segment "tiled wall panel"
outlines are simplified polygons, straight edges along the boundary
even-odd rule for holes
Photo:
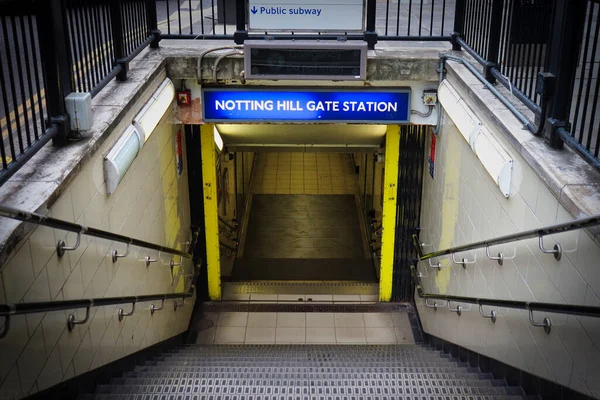
[[[444,115],[442,130],[438,137],[434,179],[428,173],[424,179],[421,241],[426,244],[426,252],[568,221],[573,219],[522,157],[502,137],[496,136],[514,160],[510,198],[505,198],[451,120]],[[539,322],[546,316],[551,317],[553,325],[551,335],[531,325],[527,311],[497,309],[499,317],[495,324],[481,317],[476,306],[459,316],[445,309],[426,308],[423,301],[417,298],[420,315],[425,331],[485,355],[587,394],[600,398],[600,319],[540,313],[534,315]],[[588,231],[574,231],[545,238],[545,246],[550,248],[559,241],[565,251],[559,262],[550,254],[544,254],[539,250],[537,238],[491,247],[491,254],[502,252],[508,258],[502,266],[486,257],[484,249],[458,254],[457,258],[476,259],[476,263],[463,268],[447,259],[432,260],[450,266],[437,272],[424,262],[419,263],[419,270],[425,275],[423,279],[425,291],[457,295],[530,301],[600,305],[600,271],[598,267],[600,248]],[[493,308],[485,307],[484,311],[488,312]]]
[[[117,311],[119,307],[130,310],[131,304],[93,308],[88,323],[76,326],[72,332],[68,332],[66,324],[68,312],[53,312],[12,317],[9,335],[0,341],[0,399],[19,398],[52,386],[185,331],[189,322],[193,301],[187,300],[185,306],[175,311],[170,300],[162,310],[150,316],[150,303],[136,304],[136,311],[133,316],[118,320]],[[183,127],[170,124],[172,116],[169,111],[145,144],[113,195],[106,196],[103,169],[103,157],[124,130],[126,121],[119,125],[98,151],[87,162],[74,180],[50,209],[50,216],[172,247],[187,249],[185,242],[190,240],[189,194],[186,167],[179,177],[176,170],[176,132]],[[56,253],[56,240],[65,239],[68,245],[74,244],[77,235],[39,226],[20,244],[0,270],[0,303],[11,303],[174,292],[185,290],[189,284],[192,267],[190,260],[184,260],[183,267],[175,267],[175,280],[171,278],[168,255],[133,247],[128,257],[111,262],[112,249],[125,253],[126,245],[84,236],[78,249],[59,258]],[[145,267],[144,256],[159,257],[160,261]],[[78,318],[84,318],[85,309],[75,311]]]

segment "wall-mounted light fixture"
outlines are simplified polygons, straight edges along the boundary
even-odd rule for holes
[[[224,143],[220,134],[216,126],[216,124],[213,129],[214,140],[217,147],[219,151],[222,151]]]
[[[173,101],[175,93],[175,89],[173,84],[169,78],[166,78],[148,101],[134,119],[133,123],[141,135],[141,145],[146,142]]]
[[[133,162],[142,147],[154,130],[174,99],[175,89],[170,79],[166,78],[152,95],[150,99],[136,116],[132,125],[128,126],[123,134],[113,146],[104,158],[104,170],[108,195],[114,193],[118,185]]]
[[[473,112],[453,87],[445,79],[440,85],[438,92],[438,98],[443,108],[450,117],[464,138],[470,145],[470,146],[505,197],[509,198],[511,181],[513,161],[510,156],[482,122]]]
[[[130,125],[104,158],[104,168],[107,191],[109,195],[114,192],[128,169],[131,165],[136,157],[141,147],[139,137],[139,133],[133,125]]]

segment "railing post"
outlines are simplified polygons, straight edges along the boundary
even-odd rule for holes
[[[548,103],[548,116],[544,131],[544,139],[552,148],[560,149],[565,145],[557,131],[561,128],[570,129],[568,122],[574,85],[575,76],[579,60],[579,53],[583,36],[583,30],[588,0],[556,0],[547,61],[547,71],[554,76],[553,92]]]
[[[153,35],[153,39],[150,45],[151,48],[159,48],[159,43],[161,39],[161,31],[157,27],[157,15],[156,0],[146,0],[147,19],[148,29],[148,34]]]
[[[484,75],[487,81],[494,84],[497,81],[491,73],[492,69],[497,67],[501,37],[502,19],[504,0],[493,0],[492,7],[491,18],[490,33],[488,45],[488,50],[486,58],[487,62],[484,68]]]
[[[109,1],[111,18],[111,29],[114,47],[115,61],[117,65],[121,65],[122,69],[116,77],[118,81],[127,81],[128,64],[125,60],[126,54],[125,55],[124,41],[123,26],[121,2],[117,1]]]
[[[454,31],[451,36],[451,42],[453,51],[458,51],[462,50],[461,46],[456,39],[461,36],[464,32],[465,13],[466,9],[465,4],[466,0],[456,0],[455,10]]]
[[[239,45],[243,44],[248,37],[248,33],[246,29],[246,0],[236,0],[236,30],[234,34],[234,39],[235,43]]]
[[[70,65],[69,44],[66,33],[66,23],[64,19],[65,5],[62,0],[49,0],[34,3],[38,6],[36,20],[38,31],[40,56],[42,65],[46,90],[45,96],[49,119],[47,126],[57,125],[58,133],[53,139],[53,145],[61,145],[67,142],[70,131],[70,123],[65,104],[65,97],[72,92],[72,77]]]
[[[367,4],[366,29],[364,36],[366,42],[367,42],[369,50],[374,50],[376,44],[378,40],[378,36],[376,32],[376,0],[367,0]]]

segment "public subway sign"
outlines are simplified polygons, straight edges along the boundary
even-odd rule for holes
[[[320,31],[364,31],[364,0],[250,0],[248,5],[249,15],[249,29],[264,31],[297,31],[301,30]]]
[[[333,88],[329,91],[292,89],[217,89],[205,88],[203,92],[203,120],[207,122],[287,122],[328,123],[342,122],[349,123],[374,123],[387,124],[408,123],[410,118],[410,89],[375,90],[365,89],[339,89]]]

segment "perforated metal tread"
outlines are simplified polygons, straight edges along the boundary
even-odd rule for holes
[[[403,345],[359,346],[329,345],[250,345],[218,346],[184,346],[165,353],[106,385],[98,385],[97,392],[96,399],[165,400],[232,400],[236,399],[279,400],[295,399],[326,400],[375,399],[470,399],[524,399],[524,393],[520,387],[509,387],[504,380],[498,380],[448,356],[424,347]]]

